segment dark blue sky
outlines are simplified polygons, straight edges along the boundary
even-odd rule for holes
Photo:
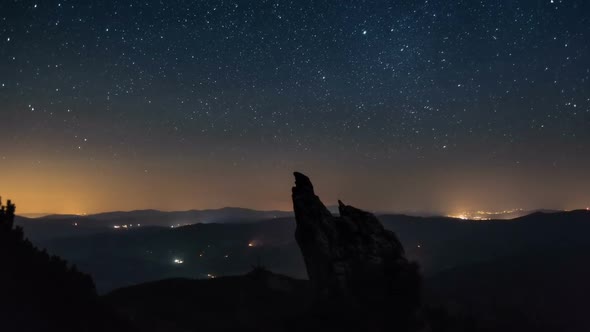
[[[5,1],[0,6],[0,170],[14,175],[0,190],[21,202],[22,210],[42,212],[83,212],[139,208],[183,209],[237,205],[261,208],[289,208],[290,172],[295,169],[306,172],[322,184],[328,201],[339,197],[353,204],[381,210],[434,210],[448,212],[465,209],[496,209],[522,207],[575,208],[590,205],[590,40],[590,2],[581,0],[462,1]]]

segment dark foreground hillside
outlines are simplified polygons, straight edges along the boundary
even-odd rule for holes
[[[477,317],[479,327],[495,331],[534,331],[538,332],[563,331],[590,331],[590,321],[588,317],[590,290],[590,267],[587,263],[590,259],[590,244],[581,247],[537,252],[458,267],[437,275],[426,280],[429,302],[441,304],[452,313]]]
[[[545,252],[469,265],[447,271],[425,280],[424,305],[422,316],[429,326],[420,331],[472,331],[491,332],[522,331],[548,332],[553,331],[590,331],[590,322],[587,318],[587,300],[590,293],[590,269],[586,263],[590,257],[590,247],[555,252]],[[169,279],[116,290],[104,297],[106,302],[144,331],[305,331],[311,326],[321,326],[323,331],[337,331],[360,330],[355,324],[356,312],[341,316],[337,326],[328,314],[324,317],[313,314],[310,287],[308,280],[299,280],[275,274],[259,268],[246,275],[205,280],[183,279]],[[327,326],[315,325],[330,321]]]
[[[301,330],[302,320],[308,312],[311,304],[308,282],[274,274],[261,268],[257,268],[247,275],[206,280],[171,279],[134,286],[115,291],[105,297],[108,303],[125,315],[133,318],[132,322],[143,331],[291,331]]]
[[[0,331],[132,331],[131,326],[121,319],[98,297],[91,277],[78,271],[59,258],[38,250],[25,238],[21,228],[13,228],[15,206],[9,202],[0,208]]]

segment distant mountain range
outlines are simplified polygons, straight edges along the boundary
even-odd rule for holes
[[[258,220],[261,218],[279,218],[293,215],[293,211],[267,210],[257,210],[245,208],[233,207],[223,207],[225,208],[213,209],[178,211],[164,211],[152,209],[148,209],[127,211],[116,211],[82,215],[76,214],[29,213],[21,214],[19,218],[28,219],[35,219],[40,221],[47,220],[53,220],[76,219],[81,218],[95,220],[109,221],[127,219],[139,219],[144,218],[148,220],[164,217],[164,219],[180,219],[182,218],[196,220],[201,223],[216,222],[234,222],[237,220]],[[563,210],[541,209],[530,210],[517,209],[509,211],[493,212],[474,211],[465,214],[470,216],[485,217],[500,220],[517,218],[538,212],[548,213],[561,212]],[[370,211],[377,215],[403,215],[421,217],[436,217],[444,215],[444,213],[409,211],[399,212],[377,211]],[[338,205],[326,206],[333,213],[338,213]]]
[[[162,211],[153,209],[149,209],[128,211],[116,211],[85,215],[63,214],[30,214],[22,215],[21,218],[34,219],[41,221],[46,220],[56,220],[75,219],[97,221],[102,221],[143,220],[147,225],[151,222],[155,222],[159,225],[165,222],[162,220],[186,220],[192,223],[230,222],[248,221],[289,216],[293,214],[291,211],[283,211],[273,210],[267,211],[233,207],[223,207],[225,208],[198,210],[176,211]]]
[[[220,276],[245,273],[260,261],[272,271],[303,279],[306,275],[302,257],[294,239],[295,224],[293,217],[272,218],[273,214],[261,213],[266,217],[257,221],[241,217],[234,222],[226,218],[224,223],[203,223],[171,228],[174,219],[162,218],[164,226],[144,226],[144,221],[132,220],[143,225],[124,229],[112,229],[111,221],[131,223],[115,212],[112,218],[104,220],[94,219],[102,228],[85,227],[83,223],[72,227],[72,219],[62,226],[55,226],[55,222],[26,223],[25,232],[36,244],[77,264],[81,269],[93,275],[99,291],[106,291],[122,286],[171,277],[206,278],[208,274]],[[590,231],[590,211],[579,210],[570,212],[538,213],[510,220],[471,221],[442,217],[417,217],[401,215],[383,215],[379,217],[385,227],[396,232],[404,246],[408,257],[418,262],[426,276],[430,276],[452,268],[540,250],[549,250],[585,245]],[[174,264],[174,259],[183,260],[182,264]],[[64,230],[58,237],[55,228]]]
[[[200,210],[178,211],[169,212],[156,210],[145,210],[109,212],[89,215],[65,215],[55,214],[34,218],[18,216],[15,223],[23,227],[28,237],[34,240],[45,240],[53,238],[93,234],[101,232],[130,229],[136,227],[158,226],[163,227],[177,227],[200,223],[248,223],[277,218],[291,217],[294,213],[286,211],[261,211],[243,208],[225,207],[227,208]]]

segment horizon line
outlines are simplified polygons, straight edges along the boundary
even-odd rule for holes
[[[284,210],[272,209],[268,210],[231,206],[216,208],[177,210],[164,210],[149,208],[142,209],[122,210],[106,211],[91,213],[45,213],[37,212],[17,213],[17,216],[32,219],[36,219],[51,216],[75,216],[79,217],[94,216],[103,214],[118,213],[125,213],[144,212],[149,211],[167,213],[195,212],[210,211],[215,211],[227,209],[237,209],[258,212],[272,212],[293,214],[294,210]],[[437,211],[420,211],[416,210],[398,211],[372,210],[367,210],[373,214],[384,215],[391,214],[428,217],[449,217],[454,218],[458,216],[447,212]],[[520,212],[526,212],[525,216],[531,213],[547,211],[554,212],[567,212],[579,210],[583,210],[590,211],[590,207],[581,207],[572,209],[552,209],[546,208],[524,209],[515,209],[499,211],[491,211],[492,215],[498,215],[515,213]],[[466,210],[465,212],[479,214],[488,211],[476,210]],[[338,207],[336,205],[326,207],[330,210]]]

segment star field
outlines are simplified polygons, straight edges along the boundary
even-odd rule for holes
[[[329,198],[346,196],[377,210],[447,210],[459,207],[537,207],[574,208],[590,204],[588,168],[590,161],[590,4],[584,0],[445,1],[7,1],[0,3],[0,107],[3,129],[0,133],[0,170],[16,174],[4,188],[32,206],[24,210],[53,209],[74,212],[105,210],[108,205],[123,209],[152,207],[166,209],[197,208],[236,205],[264,208],[288,208],[289,172],[299,169],[326,180]],[[57,192],[51,204],[41,197],[52,191]]]

